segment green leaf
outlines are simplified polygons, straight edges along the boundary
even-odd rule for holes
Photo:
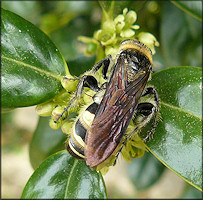
[[[98,199],[98,198],[102,199],[107,198],[105,187],[101,174],[91,170],[85,163],[85,161],[81,161],[76,159],[69,155],[67,151],[62,151],[51,156],[41,164],[33,174],[27,183],[23,191],[21,198],[26,199],[37,199],[41,198],[52,199],[86,199]]]
[[[54,130],[50,128],[49,123],[49,117],[40,117],[38,121],[38,124],[36,129],[34,133],[30,144],[29,151],[30,161],[34,169],[36,169],[47,157],[60,150],[64,150],[65,148],[65,141],[67,137],[61,130],[61,129]]]
[[[162,13],[161,36],[160,45],[161,43],[160,50],[163,55],[164,63],[166,67],[179,66],[195,66],[202,67],[202,43],[200,42],[202,39],[202,23],[179,9],[171,3],[166,1],[164,4]]]
[[[179,198],[182,199],[187,199],[185,198],[190,199],[202,199],[202,192],[201,192],[195,188],[188,184],[187,184],[184,190],[184,191]]]
[[[161,107],[161,115],[162,119],[159,123],[153,138],[147,144],[150,151],[164,164],[182,178],[192,185],[201,190],[202,186],[202,112],[201,88],[202,82],[201,78],[202,74],[201,68],[196,67],[174,67],[153,74],[152,80],[148,83],[154,85],[159,94]]]
[[[2,9],[1,22],[1,31],[2,57],[1,55],[2,63],[2,75],[1,79],[2,93],[2,107],[11,108],[26,106],[29,106],[41,103],[54,97],[62,88],[60,82],[61,76],[69,72],[66,64],[62,56],[56,47],[50,39],[34,25],[17,15],[9,11]]]
[[[165,166],[150,153],[145,153],[145,154],[142,158],[138,159],[132,159],[132,161],[128,166],[128,171],[127,169],[128,175],[129,177],[132,182],[137,190],[142,190],[146,189],[151,186],[159,180],[163,173],[166,168]]]
[[[191,15],[201,21],[202,21],[202,1],[170,1],[173,3],[178,7]]]

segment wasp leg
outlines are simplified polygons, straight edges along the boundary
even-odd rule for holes
[[[107,57],[97,63],[93,66],[92,70],[91,70],[85,75],[81,78],[78,84],[76,91],[76,96],[79,97],[82,93],[84,87],[88,87],[92,90],[96,92],[100,91],[102,89],[98,87],[98,83],[95,77],[91,75],[88,74],[95,74],[103,65],[102,72],[102,77],[105,79],[107,79],[107,75],[106,77],[110,64],[111,60],[112,60],[111,55],[108,55]]]
[[[108,79],[107,74],[110,64],[110,63],[112,59],[111,55],[108,55],[108,56],[94,65],[91,71],[94,73],[97,71],[103,66],[102,71],[102,76],[105,80]]]
[[[142,97],[148,95],[153,95],[154,96],[154,100],[156,104],[156,107],[159,108],[159,98],[158,93],[155,88],[151,87],[150,87],[146,88],[146,89],[142,95]]]
[[[122,143],[121,147],[117,153],[115,157],[116,157],[115,162],[114,160],[113,166],[115,166],[119,155],[126,143],[128,138],[130,137],[126,137]]]
[[[152,119],[154,116],[154,120],[152,124],[152,128],[143,141],[145,142],[151,138],[157,126],[159,109],[159,99],[157,91],[156,92],[155,88],[149,87],[148,89],[147,87],[142,96],[143,97],[147,95],[153,95],[154,98],[148,102],[143,102],[139,104],[138,104],[135,114],[136,114],[135,121],[137,117],[138,125],[137,129],[136,131],[141,129],[147,125]],[[140,114],[142,115],[138,117],[136,116]]]
[[[88,74],[94,74],[97,71],[103,66],[102,73],[103,78],[106,79],[107,79],[107,75],[106,77],[110,64],[111,60],[111,55],[108,55],[108,56],[94,65],[91,71],[90,70],[87,74],[81,77],[76,89],[75,95],[71,100],[68,105],[61,114],[56,120],[56,124],[58,120],[63,117],[64,113],[66,113],[71,106],[74,106],[74,104],[76,101],[81,95],[83,91],[84,87],[87,87],[96,92],[97,92],[103,89],[98,86],[98,82],[97,81],[95,77],[94,79],[94,76]],[[63,77],[66,78],[68,77]],[[79,79],[74,79],[77,80]],[[72,78],[71,80],[73,80]]]
[[[155,88],[149,87],[148,89],[147,87],[142,96],[143,97],[149,95],[153,95],[154,97],[154,99],[150,102],[145,102],[139,103],[136,109],[135,113],[135,117],[134,121],[137,121],[138,126],[130,133],[127,135],[123,142],[121,147],[116,156],[116,160],[115,160],[113,165],[115,165],[117,161],[119,155],[127,141],[133,134],[147,125],[152,119],[154,116],[154,119],[151,130],[144,139],[143,141],[145,142],[152,137],[157,125],[159,108],[159,99],[157,91],[156,92]],[[138,117],[139,114],[139,119]]]
[[[69,104],[66,108],[65,107],[63,111],[56,120],[56,124],[58,120],[63,117],[63,115],[67,112],[70,107],[73,107],[77,99],[80,98],[81,95],[83,91],[84,87],[87,87],[96,92],[100,91],[101,90],[96,79],[96,78],[92,77],[94,76],[88,75],[84,75],[80,80],[78,84],[76,89],[75,96],[70,100]]]
[[[76,97],[80,97],[83,91],[84,87],[87,87],[96,92],[98,92],[100,89],[99,85],[98,87],[98,83],[96,79],[97,78],[92,77],[94,76],[88,75],[84,75],[80,80],[77,86],[76,93]]]
[[[138,104],[136,111],[136,115],[139,114],[141,114],[142,115],[141,120],[139,117],[139,126],[136,127],[132,132],[127,135],[126,136],[125,140],[124,140],[120,149],[116,155],[116,159],[113,164],[114,166],[116,163],[119,155],[122,150],[122,149],[125,145],[128,139],[136,132],[147,125],[150,122],[154,115],[155,115],[155,120],[154,118],[153,126],[151,130],[144,139],[144,142],[146,142],[153,134],[156,128],[157,124],[157,117],[156,106],[155,106],[151,103],[149,103],[145,102],[147,103],[142,103]]]

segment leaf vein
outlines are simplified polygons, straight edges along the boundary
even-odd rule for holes
[[[196,118],[198,118],[201,122],[202,118],[198,116],[183,109],[169,104],[167,103],[165,103],[162,101],[159,103],[165,106],[167,106],[173,109],[178,110],[182,112],[186,113],[195,117]]]
[[[2,56],[1,58],[11,61],[24,66],[32,69],[36,71],[40,71],[38,72],[43,73],[49,76],[51,76],[56,79],[60,81],[61,81],[62,76],[61,78],[61,76],[57,76],[53,74],[49,73],[51,72],[45,71],[43,70],[31,65],[24,63],[20,61],[18,61],[14,59],[5,57],[6,56]]]
[[[68,178],[67,183],[65,194],[65,198],[67,198],[68,189],[70,182],[71,177],[75,168],[77,163],[78,163],[78,160],[75,159],[73,166],[71,170]]]

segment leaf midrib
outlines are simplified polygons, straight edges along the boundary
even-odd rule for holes
[[[68,190],[69,186],[71,181],[70,181],[74,170],[78,162],[79,161],[75,159],[71,170],[68,178],[67,183],[65,194],[65,196],[63,197],[67,198]]]
[[[46,76],[51,76],[56,79],[60,81],[61,81],[62,77],[61,76],[57,76],[47,71],[45,71],[34,66],[30,65],[26,63],[24,63],[20,61],[16,60],[12,58],[8,58],[4,56],[1,56],[2,59],[8,60],[16,63],[20,65],[22,65],[29,68],[35,70],[33,71],[37,71],[39,72],[48,75]]]
[[[191,115],[201,121],[202,121],[202,118],[198,116],[183,109],[172,105],[164,102],[162,101],[159,103],[165,106],[169,106],[167,107],[171,108],[175,110],[179,110],[180,111],[188,114]]]

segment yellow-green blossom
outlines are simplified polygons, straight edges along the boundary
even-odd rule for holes
[[[78,39],[83,42],[87,44],[88,44],[86,49],[85,51],[85,55],[90,56],[96,53],[96,55],[100,58],[97,54],[101,55],[101,48],[98,47],[101,46],[103,51],[104,51],[104,56],[111,54],[112,56],[116,55],[118,47],[121,41],[125,40],[126,39],[137,39],[145,44],[152,50],[153,54],[155,53],[155,49],[154,46],[158,46],[159,44],[155,37],[151,34],[150,33],[142,32],[138,34],[136,31],[140,28],[138,24],[137,26],[135,23],[137,19],[137,15],[135,11],[131,10],[129,12],[127,8],[125,8],[122,14],[120,14],[113,19],[110,17],[105,17],[106,22],[105,20],[102,24],[102,28],[96,31],[95,31],[92,38],[81,36]]]
[[[138,34],[138,40],[143,43],[151,49],[153,55],[154,53],[155,55],[155,46],[159,46],[159,43],[155,37],[155,36],[150,33],[144,32],[142,32]]]

